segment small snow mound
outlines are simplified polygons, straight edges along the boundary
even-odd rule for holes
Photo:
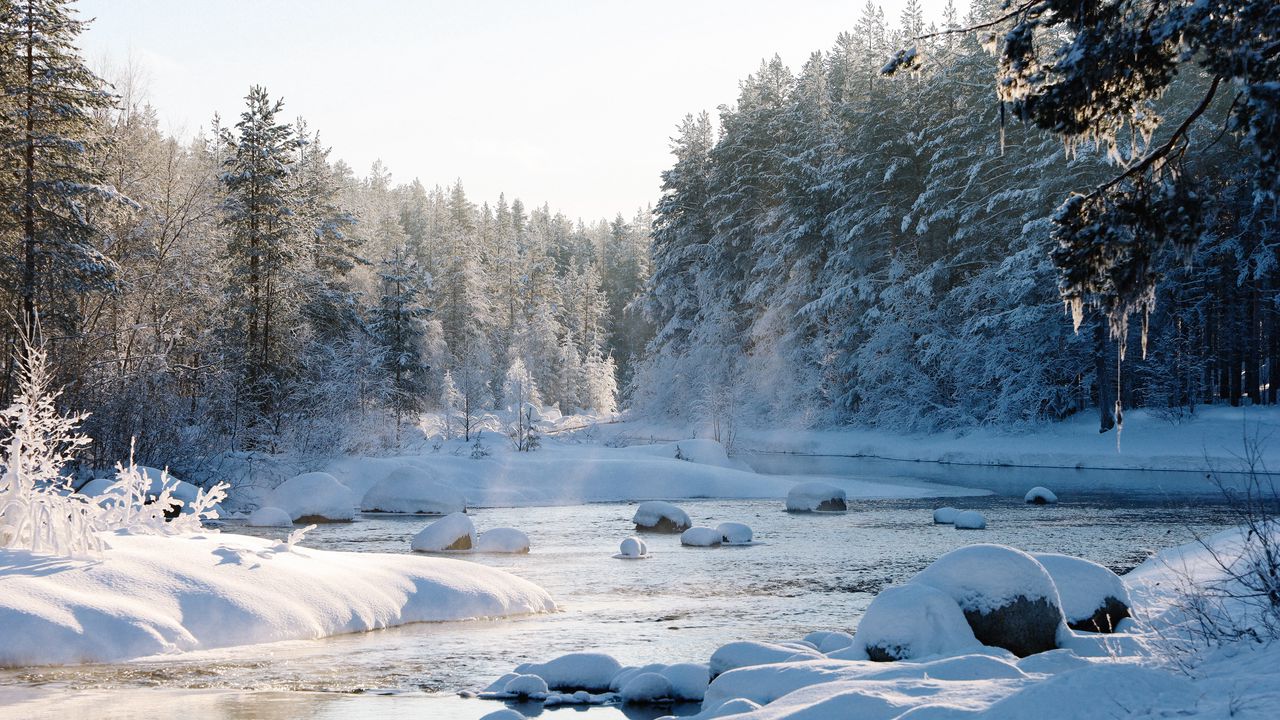
[[[648,551],[646,543],[637,537],[632,536],[624,539],[620,544],[618,554],[614,556],[615,558],[626,559],[642,559],[648,557]]]
[[[458,512],[446,516],[432,523],[414,536],[411,542],[411,549],[416,552],[441,552],[467,550],[473,549],[478,539],[472,519],[463,513]]]
[[[1024,501],[1029,504],[1034,504],[1041,505],[1058,503],[1057,495],[1045,487],[1037,486],[1029,490],[1024,497]]]
[[[887,661],[914,659],[937,655],[955,654],[974,649],[980,645],[956,601],[942,590],[923,584],[909,584],[887,588],[876,596],[861,619],[852,643],[855,653],[862,650],[870,660]]]
[[[708,665],[697,663],[677,663],[668,666],[661,670],[660,674],[670,682],[672,689],[672,699],[683,701],[694,701],[701,702],[705,695],[710,679]]]
[[[540,676],[533,674],[520,674],[507,682],[503,688],[503,692],[520,698],[545,697],[549,690],[547,682]]]
[[[810,659],[823,659],[822,655],[812,648],[796,643],[791,644],[750,641],[740,641],[727,644],[717,649],[710,658],[709,668],[712,679],[726,672],[739,668],[770,664],[789,661],[799,656]]]
[[[839,631],[814,631],[804,637],[804,641],[812,645],[820,652],[825,654],[848,648],[853,642],[853,636],[847,633]]]
[[[621,666],[616,659],[606,654],[585,652],[567,654],[544,663],[526,663],[517,667],[516,672],[524,674],[533,674],[543,678],[551,689],[563,691],[571,691],[584,690],[588,692],[604,692],[609,690],[611,678],[621,670]]]
[[[640,503],[633,517],[637,530],[642,531],[677,533],[689,529],[692,525],[692,521],[686,512],[671,503],[663,501],[649,501]]]
[[[728,700],[711,710],[710,714],[704,716],[709,719],[708,720],[743,714],[761,709],[761,705],[751,700],[744,698],[733,698]]]
[[[979,511],[960,511],[953,517],[953,523],[956,529],[971,530],[979,530],[986,529],[986,521],[984,516]]]
[[[672,683],[663,675],[656,673],[640,673],[629,679],[621,688],[619,693],[624,702],[637,704],[650,703],[656,703],[672,699],[674,693]]]
[[[934,524],[953,524],[956,517],[961,511],[956,508],[948,506],[936,509],[933,514]]]
[[[723,535],[719,530],[707,527],[692,527],[682,533],[680,537],[681,544],[686,546],[701,547],[709,547],[721,545]]]
[[[717,526],[716,530],[721,534],[723,543],[730,545],[743,545],[752,543],[753,534],[752,529],[748,526],[742,523],[732,522],[725,522]]]
[[[480,720],[527,720],[526,716],[514,710],[508,708],[504,708],[484,715]]]
[[[263,506],[251,513],[245,524],[251,527],[293,527],[293,522],[289,513],[279,507]]]
[[[512,528],[493,528],[480,533],[476,541],[474,549],[479,552],[520,554],[530,552],[530,542],[528,536],[522,531]]]
[[[796,485],[789,490],[786,501],[786,509],[791,512],[842,512],[847,510],[847,499],[845,490],[828,484],[819,482],[804,482]]]
[[[1049,553],[1037,553],[1032,555],[1042,565],[1052,578],[1058,590],[1061,607],[1069,626],[1074,630],[1093,632],[1113,632],[1120,621],[1129,617],[1131,604],[1127,589],[1122,579],[1106,567],[1081,558]]]
[[[293,521],[303,523],[351,521],[354,517],[355,500],[350,490],[330,474],[322,472],[313,472],[299,475],[285,481],[269,493],[263,502],[263,506],[278,507],[288,512]]]
[[[466,502],[462,494],[438,482],[431,473],[421,468],[407,466],[398,468],[376,483],[366,492],[360,504],[361,511],[434,515],[446,515],[456,512],[465,512]]]

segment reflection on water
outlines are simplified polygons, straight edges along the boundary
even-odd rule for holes
[[[534,549],[529,555],[467,555],[464,560],[507,569],[547,588],[561,605],[561,613],[504,620],[422,624],[357,635],[202,652],[115,665],[0,671],[0,716],[28,718],[119,718],[144,716],[267,720],[300,717],[455,718],[473,720],[499,707],[496,703],[456,698],[452,692],[478,689],[517,664],[588,648],[613,654],[624,664],[705,660],[716,647],[733,640],[794,638],[816,629],[852,629],[874,594],[887,585],[905,580],[947,550],[977,541],[1085,556],[1123,573],[1159,548],[1187,541],[1193,530],[1210,530],[1228,523],[1222,507],[1198,500],[1193,506],[1171,507],[1158,499],[1060,493],[1064,502],[1055,506],[1026,506],[1017,498],[994,496],[952,499],[946,503],[985,512],[990,529],[973,533],[932,524],[930,500],[855,501],[845,515],[798,515],[782,512],[780,501],[689,501],[680,503],[700,525],[736,520],[752,525],[760,544],[741,548],[695,549],[680,547],[676,536],[648,537],[655,558],[638,562],[612,560],[618,541],[632,532],[630,505],[612,504],[560,507],[479,509],[472,514],[479,529],[511,525],[529,533]],[[424,518],[365,515],[352,524],[320,526],[303,543],[310,547],[368,552],[407,552],[409,538],[430,520]],[[651,718],[670,710],[598,708],[584,712],[586,718]],[[235,528],[234,530],[275,537],[283,531]],[[578,709],[551,710],[552,717],[577,717]],[[530,716],[540,707],[520,708]]]

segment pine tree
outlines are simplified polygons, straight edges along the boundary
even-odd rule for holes
[[[379,275],[383,288],[373,327],[382,348],[384,368],[390,379],[388,402],[396,417],[396,445],[400,447],[402,421],[405,415],[413,416],[421,410],[427,392],[426,375],[429,369],[422,356],[425,332],[422,320],[428,311],[420,303],[420,289],[415,265],[402,245],[383,261]]]

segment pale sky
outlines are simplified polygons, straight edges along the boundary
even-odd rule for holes
[[[374,0],[79,0],[82,17],[96,19],[80,41],[89,62],[122,64],[131,56],[147,73],[148,98],[159,110],[163,129],[188,135],[207,125],[216,110],[233,125],[250,84],[264,84],[273,97],[284,97],[286,119],[303,116],[329,147],[361,175],[380,157],[399,183],[418,177],[428,186],[462,180],[473,201],[493,201],[499,192],[589,220],[632,212],[658,199],[661,171],[669,166],[668,140],[684,114],[735,102],[739,81],[776,52],[794,71],[816,50],[829,48],[839,31],[852,28],[864,3],[853,0],[595,0],[502,0],[445,2]],[[943,0],[924,0],[927,17],[936,18]],[[880,3],[895,23],[901,0]]]

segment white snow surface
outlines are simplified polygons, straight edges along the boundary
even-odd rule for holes
[[[455,512],[431,523],[411,539],[411,549],[416,552],[448,552],[473,549],[478,541],[476,529],[470,517],[461,512]],[[464,538],[469,539],[468,548],[453,548],[455,544]]]
[[[847,500],[847,494],[843,489],[824,482],[811,481],[797,484],[788,491],[786,501],[786,509],[790,511],[816,511],[823,502],[830,500]]]
[[[290,514],[281,508],[265,506],[253,511],[247,519],[245,524],[251,527],[287,527],[292,528],[294,524]]]
[[[956,529],[967,530],[980,530],[986,528],[986,520],[984,515],[977,511],[969,510],[957,512],[952,519],[952,523]]]
[[[213,532],[188,536],[103,535],[109,547],[100,558],[85,560],[52,559],[22,551],[0,549],[0,666],[108,662],[159,654],[283,640],[311,639],[423,621],[445,621],[550,611],[556,608],[548,593],[531,583],[497,569],[453,560],[402,555],[318,551],[245,536]]]
[[[1041,564],[1053,579],[1058,591],[1062,610],[1069,623],[1088,619],[1100,608],[1108,597],[1113,597],[1128,606],[1132,604],[1123,580],[1106,567],[1082,558],[1050,553],[1034,553],[1033,557]]]
[[[333,521],[351,521],[354,517],[355,497],[349,488],[341,483],[332,475],[322,472],[311,472],[292,477],[272,490],[266,497],[263,506],[277,507],[286,511],[295,522],[304,517],[313,517]]]
[[[801,656],[816,660],[822,655],[810,646],[800,643],[770,643],[754,641],[740,641],[727,644],[716,650],[710,658],[709,667],[712,678],[738,668],[782,662]]]
[[[840,650],[840,657],[847,659],[864,659],[868,648],[879,648],[897,659],[918,659],[932,656],[953,655],[976,650],[981,647],[955,600],[945,591],[920,583],[909,583],[904,585],[885,588],[874,598],[861,619],[849,650]]]
[[[438,482],[432,473],[421,467],[406,466],[394,470],[371,487],[364,495],[360,505],[361,511],[437,515],[446,515],[456,512],[465,512],[466,500],[463,494]]]
[[[706,527],[697,526],[688,529],[683,532],[680,537],[681,544],[686,546],[703,547],[709,547],[721,545],[723,538],[723,534],[718,529]]]
[[[517,529],[511,528],[494,528],[481,532],[476,540],[475,551],[493,553],[527,553],[530,549],[530,541],[527,534]]]
[[[1006,546],[987,544],[976,544],[959,548],[943,555],[913,578],[910,583],[927,585],[947,593],[965,611],[990,612],[1005,606],[1022,596],[1032,601],[1045,599],[1055,606],[1060,606],[1057,589],[1052,578],[1042,565],[1030,554]]]
[[[666,519],[677,526],[687,528],[692,526],[692,521],[685,511],[672,503],[664,501],[647,501],[639,504],[633,516],[632,520],[638,527],[651,528],[657,525],[661,520]]]

